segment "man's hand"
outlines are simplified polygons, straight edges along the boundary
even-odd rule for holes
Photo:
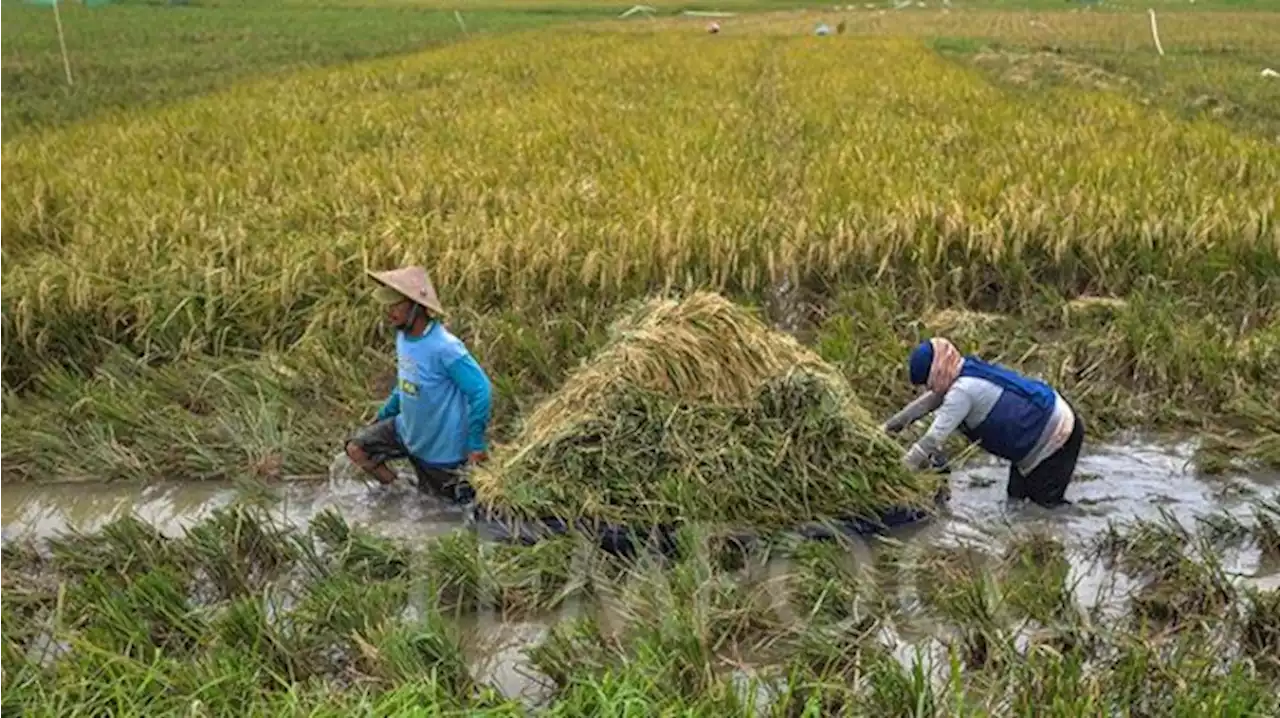
[[[482,463],[488,460],[487,452],[483,451],[472,451],[469,456],[469,463],[474,465]]]

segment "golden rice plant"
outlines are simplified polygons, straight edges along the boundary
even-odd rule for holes
[[[3,146],[4,356],[6,385],[17,386],[48,360],[92,367],[110,341],[153,356],[286,347],[309,341],[356,347],[370,340],[374,309],[362,306],[363,268],[426,262],[449,305],[477,310],[612,304],[671,286],[759,294],[781,281],[835,283],[892,277],[910,287],[963,301],[980,295],[1005,308],[1048,285],[1065,292],[1122,295],[1146,274],[1250,292],[1265,286],[1280,265],[1280,231],[1275,224],[1280,148],[1214,124],[1184,122],[1116,95],[1063,88],[1013,95],[909,39],[843,38],[838,45],[806,37],[536,32],[481,39],[423,54],[269,80],[157,110],[18,139]]]

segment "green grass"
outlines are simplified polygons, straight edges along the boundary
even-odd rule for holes
[[[465,34],[451,10],[394,3],[351,4],[331,3],[306,4],[266,0],[174,6],[133,3],[92,8],[70,3],[60,9],[74,83],[67,86],[52,10],[6,0],[3,4],[3,122],[5,139],[115,111],[132,111],[212,92],[252,78],[328,66],[420,50],[473,35],[522,29],[602,14],[587,7],[552,9],[468,9],[463,16]]]
[[[998,32],[987,37],[937,38],[933,45],[939,52],[977,68],[1005,87],[1032,94],[1049,85],[1075,85],[1121,92],[1145,104],[1161,107],[1184,119],[1217,121],[1280,143],[1280,81],[1260,75],[1263,68],[1276,69],[1275,47],[1232,42],[1231,38],[1184,36],[1166,31],[1161,38],[1167,54],[1160,56],[1154,50],[1131,39],[1122,47],[1068,38],[1023,40]]]
[[[374,57],[412,52],[466,37],[452,11],[462,11],[467,33],[478,34],[530,28],[556,22],[611,18],[630,6],[625,2],[534,0],[331,0],[323,3],[286,0],[198,0],[179,7],[159,2],[124,2],[93,8],[70,2],[60,9],[75,84],[67,86],[51,8],[5,0],[2,7],[5,139],[114,111],[126,111],[205,94],[257,76],[349,63]],[[1157,95],[1187,109],[1235,120],[1256,113],[1262,115],[1261,128],[1272,131],[1277,123],[1274,83],[1222,80],[1257,75],[1274,54],[1179,46],[1176,37],[1167,37],[1171,55],[1161,61],[1132,52],[1105,51],[1078,56],[1111,71],[1130,75]],[[1189,10],[1275,10],[1275,3],[1258,0],[1203,0],[1192,8],[1181,0],[1108,3],[1106,11],[1142,10],[1149,6],[1184,13]],[[805,6],[794,0],[722,0],[718,2],[655,2],[661,16],[689,10],[765,11]],[[1060,0],[957,0],[956,7],[1002,10],[1062,10]],[[978,37],[941,39],[939,47],[951,51],[977,50]],[[1026,50],[1035,48],[1013,45],[1007,49]]]

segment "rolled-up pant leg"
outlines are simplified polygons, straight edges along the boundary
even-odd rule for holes
[[[398,435],[394,418],[387,418],[362,427],[348,441],[359,446],[372,461],[380,465],[392,460],[409,459],[416,473],[419,492],[434,494],[447,500],[462,504],[470,503],[474,498],[474,491],[466,477],[467,469],[465,462],[446,467],[426,465],[412,456]]]
[[[376,421],[359,429],[348,439],[348,443],[353,443],[360,447],[367,456],[376,464],[380,465],[392,460],[407,458],[410,454],[398,435],[394,417]]]

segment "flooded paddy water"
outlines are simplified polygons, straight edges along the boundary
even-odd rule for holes
[[[877,539],[853,538],[844,546],[853,565],[871,565],[888,544],[908,553],[970,546],[988,554],[1001,554],[1008,538],[1031,531],[1058,539],[1072,564],[1068,584],[1080,607],[1105,610],[1108,605],[1120,605],[1138,585],[1117,571],[1100,565],[1093,549],[1113,524],[1172,517],[1188,528],[1205,516],[1231,516],[1243,525],[1251,523],[1255,499],[1276,495],[1280,476],[1267,473],[1203,476],[1194,469],[1192,444],[1136,440],[1088,446],[1067,495],[1075,504],[1053,512],[1004,500],[1006,467],[991,460],[970,460],[950,475],[951,500],[940,516],[924,524],[893,531],[887,544]],[[121,483],[9,484],[1,486],[4,543],[27,538],[51,538],[71,530],[89,532],[129,512],[174,537],[216,509],[233,504],[240,490],[226,483],[175,482],[145,486]],[[421,495],[406,483],[384,488],[359,480],[350,468],[336,464],[329,481],[285,483],[277,487],[270,511],[284,524],[302,528],[323,511],[334,510],[352,524],[412,545],[462,528],[463,513]],[[458,617],[475,679],[496,686],[505,696],[536,704],[545,699],[551,688],[530,665],[526,650],[541,641],[558,621],[591,613],[606,616],[612,611],[604,600],[578,597],[561,603],[555,611],[512,617],[494,609]],[[1264,589],[1280,588],[1280,562],[1247,543],[1222,549],[1219,557],[1224,573],[1240,583]],[[906,663],[920,657],[945,672],[946,648],[925,623],[881,628],[898,659]],[[789,558],[770,559],[764,569],[773,578],[790,573]],[[899,603],[919,602],[909,596],[899,596]]]
[[[973,459],[950,475],[951,499],[941,516],[920,526],[895,530],[891,536],[915,543],[961,540],[993,542],[1014,526],[1045,529],[1069,544],[1094,538],[1113,522],[1160,518],[1162,511],[1183,521],[1218,512],[1248,516],[1251,498],[1280,488],[1280,473],[1199,475],[1192,464],[1193,444],[1142,440],[1086,446],[1067,496],[1075,505],[1052,511],[1005,500],[1006,465],[981,458]],[[3,539],[46,538],[71,530],[89,532],[131,511],[167,535],[175,536],[214,510],[232,504],[241,491],[230,483],[209,481],[150,484],[77,482],[54,484],[21,483],[0,485]],[[346,466],[328,480],[280,483],[272,513],[285,524],[302,526],[325,509],[338,510],[350,523],[365,525],[377,534],[400,539],[430,538],[464,526],[462,511],[422,495],[403,481],[387,488],[361,480]]]

